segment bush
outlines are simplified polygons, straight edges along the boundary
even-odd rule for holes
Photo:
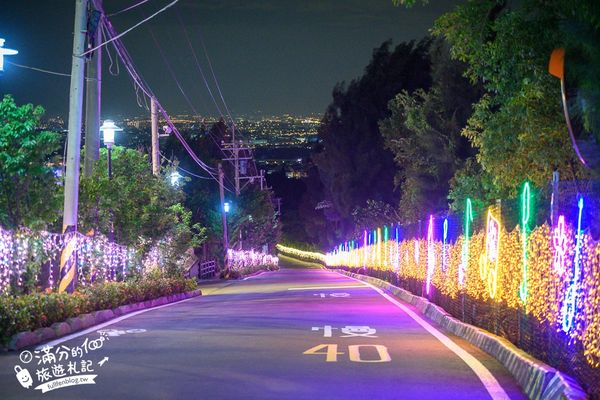
[[[85,287],[71,294],[65,293],[38,293],[19,296],[0,295],[0,345],[7,345],[12,335],[19,332],[50,326],[54,323],[64,321],[68,318],[82,314],[104,309],[111,309],[124,305],[190,291],[197,289],[197,283],[192,279],[186,279],[178,277],[166,277],[159,274],[155,274],[144,277],[123,282],[104,282]]]

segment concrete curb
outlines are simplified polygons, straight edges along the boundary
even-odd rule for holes
[[[193,291],[162,297],[155,299],[142,302],[123,305],[113,309],[100,310],[87,314],[82,314],[76,317],[69,318],[64,322],[55,323],[48,327],[40,328],[33,331],[26,331],[20,332],[12,336],[8,346],[8,350],[17,350],[62,337],[107,321],[116,317],[140,310],[154,307],[202,295],[200,288]]]
[[[528,397],[535,400],[578,400],[587,399],[586,393],[574,379],[533,357],[517,347],[507,340],[477,327],[465,323],[453,317],[440,307],[419,296],[415,295],[404,289],[400,288],[380,279],[336,269],[339,273],[364,281],[389,292],[403,301],[412,305],[423,315],[434,321],[446,330],[462,338],[491,355],[504,365],[517,381]]]

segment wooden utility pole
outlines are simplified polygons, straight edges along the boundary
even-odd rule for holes
[[[72,63],[70,87],[67,151],[64,191],[63,233],[77,231],[78,203],[79,180],[80,170],[80,155],[83,99],[84,87],[85,56],[81,56],[85,49],[87,14],[87,0],[75,0],[74,36],[72,54]],[[76,237],[72,233],[68,238],[61,255],[60,266],[60,277],[59,292],[68,291],[73,291],[76,280]]]
[[[152,171],[155,176],[158,176],[160,173],[160,151],[159,144],[158,121],[158,115],[157,104],[156,100],[153,96],[151,99],[151,137],[152,167]]]
[[[63,226],[63,231],[70,227],[76,228],[77,224],[78,200],[80,165],[80,153],[84,83],[85,57],[80,55],[84,52],[85,46],[87,7],[87,0],[75,0],[76,8],[74,26],[74,34],[70,91],[67,150],[65,184]]]
[[[96,49],[87,62],[86,102],[85,127],[85,139],[84,176],[89,177],[92,175],[93,164],[99,160],[100,138],[101,96],[101,69],[102,49]],[[95,37],[96,39],[93,43],[99,43],[101,39],[101,24],[102,19],[100,17],[100,21],[96,29]],[[101,0],[97,0],[100,8],[101,6]]]

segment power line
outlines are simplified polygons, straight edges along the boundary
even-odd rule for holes
[[[126,8],[121,10],[107,15],[107,17],[110,17],[115,16],[128,11],[137,7],[149,1],[150,0],[143,0]]]
[[[177,3],[180,0],[175,0],[170,3],[164,7],[153,14],[134,25],[121,33],[98,45],[82,53],[77,57],[82,57],[106,45],[107,44],[119,39],[126,34],[146,22],[163,12]]]
[[[67,77],[71,77],[71,74],[58,72],[44,69],[15,63],[10,61],[6,61],[7,64],[10,64],[14,66],[26,69],[34,70],[35,71],[49,74],[54,75]],[[87,81],[94,81],[97,79],[93,78],[86,78]]]
[[[106,33],[110,37],[114,47],[117,52],[130,76],[138,87],[150,98],[157,98],[137,71],[130,56],[117,34],[109,20],[106,20],[104,25],[106,29]],[[159,110],[177,138],[182,144],[188,153],[197,164],[216,180],[215,169],[207,165],[200,159],[196,155],[179,132],[170,119],[165,109],[164,109],[158,100],[156,102]]]

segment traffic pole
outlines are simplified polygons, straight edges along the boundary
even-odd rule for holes
[[[157,104],[156,100],[153,96],[151,99],[151,141],[152,163],[152,171],[155,176],[158,176],[160,173],[160,151],[159,144],[158,121],[158,117]]]

